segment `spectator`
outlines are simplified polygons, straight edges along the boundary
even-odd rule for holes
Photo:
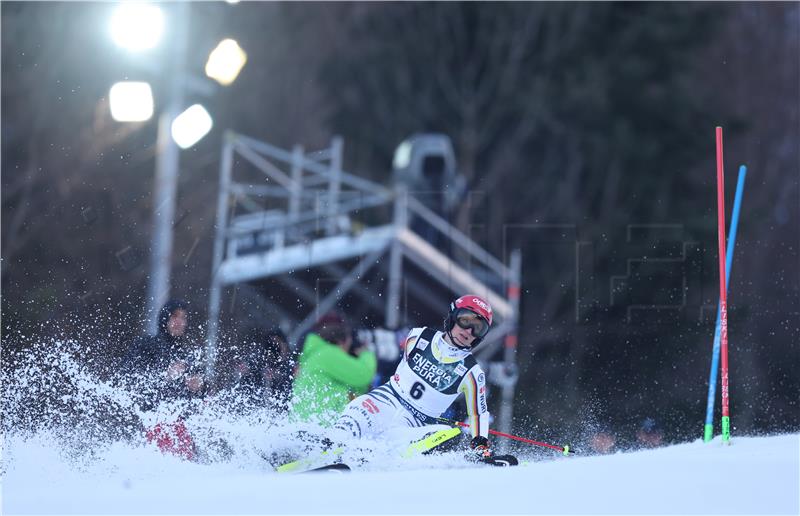
[[[158,384],[159,389],[158,400],[197,396],[202,392],[204,385],[203,377],[199,374],[200,366],[197,350],[193,348],[187,334],[188,320],[188,304],[181,300],[171,300],[164,305],[159,314],[158,329],[156,335],[141,338],[134,343],[123,361],[125,368]]]
[[[353,340],[352,329],[340,314],[332,312],[323,316],[305,338],[294,383],[290,412],[295,420],[316,422],[324,426],[330,426],[338,417],[343,408],[353,397],[366,392],[376,372],[377,363],[375,353],[360,344],[352,350]]]
[[[664,436],[661,427],[654,418],[646,417],[637,431],[636,437],[638,445],[642,447],[652,448],[657,447],[662,445]]]
[[[250,331],[243,340],[244,346],[247,350],[246,358],[238,360],[234,365],[234,387],[240,391],[256,406],[266,406],[280,410],[286,409],[291,393],[291,381],[294,364],[285,334],[278,327],[270,330],[256,329]]]
[[[123,361],[124,369],[140,376],[148,383],[155,383],[157,391],[147,404],[151,407],[159,401],[202,396],[205,386],[198,350],[190,342],[187,332],[189,312],[186,301],[175,299],[165,303],[159,314],[157,335],[142,337],[134,343]]]
[[[606,425],[601,425],[593,435],[592,434],[589,440],[589,444],[591,449],[594,454],[608,454],[616,451],[616,434]]]
[[[187,334],[188,320],[188,304],[181,300],[171,300],[164,305],[159,314],[157,335],[140,338],[131,347],[123,361],[123,370],[133,373],[134,387],[140,389],[140,393],[143,397],[141,406],[145,410],[153,410],[160,402],[199,397],[204,394],[205,387],[198,350],[192,346]],[[174,454],[189,460],[195,459],[196,451],[194,442],[184,423],[182,415],[178,415],[174,420],[163,420],[152,426],[144,429],[147,441],[155,443],[162,452]]]

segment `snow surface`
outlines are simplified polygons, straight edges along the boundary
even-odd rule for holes
[[[525,461],[513,469],[471,465],[457,452],[436,456],[399,457],[412,436],[399,433],[372,444],[368,452],[371,461],[351,473],[277,474],[266,460],[277,454],[300,454],[302,446],[296,439],[300,426],[227,392],[198,400],[159,404],[155,411],[143,411],[140,397],[147,386],[96,375],[86,357],[84,343],[60,340],[25,350],[12,367],[0,369],[2,440],[0,506],[2,514],[570,514],[800,514],[800,433],[756,438],[734,435],[732,444],[694,442],[655,449],[602,456],[564,455],[527,445],[514,451]],[[162,453],[145,439],[141,430],[160,422],[174,421],[180,414],[202,455],[197,463]],[[358,457],[357,445],[351,442],[347,452]]]
[[[2,514],[757,514],[800,514],[800,434],[765,437],[734,437],[730,446],[723,446],[719,440],[706,444],[699,441],[652,450],[587,457],[570,456],[532,462],[513,468],[471,467],[458,466],[455,457],[421,457],[404,465],[390,464],[391,472],[372,469],[344,474],[276,474],[263,467],[229,463],[205,465],[180,460],[144,446],[116,443],[80,470],[41,435],[28,439],[11,439],[6,442],[2,488]]]

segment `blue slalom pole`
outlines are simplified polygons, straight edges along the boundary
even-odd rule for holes
[[[713,437],[713,417],[717,379],[718,374],[720,351],[720,313],[718,309],[715,332],[712,351],[712,358],[709,379],[709,385],[706,416],[704,430],[704,441],[707,442],[711,441]],[[728,288],[739,217],[744,185],[747,169],[745,165],[740,165],[732,216],[728,239],[726,254],[726,289]]]

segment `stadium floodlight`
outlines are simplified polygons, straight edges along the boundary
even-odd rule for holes
[[[111,87],[109,94],[109,99],[111,114],[114,120],[121,122],[142,122],[150,119],[153,115],[154,105],[152,91],[149,83],[145,82],[124,81],[116,83]]]
[[[124,48],[135,51],[145,50],[155,47],[161,39],[164,27],[164,17],[161,8],[153,4],[126,2],[119,5],[112,16],[110,25],[111,35],[116,44]]]
[[[183,149],[186,149],[192,146],[205,136],[209,132],[213,125],[212,118],[204,107],[199,104],[195,104],[188,108],[182,113],[176,117],[172,124],[171,129],[172,136],[177,145]]]
[[[234,81],[245,64],[247,60],[247,55],[235,40],[231,39],[225,39],[219,43],[215,49],[210,54],[207,62],[205,68],[206,75],[215,80],[224,86],[230,85]]]

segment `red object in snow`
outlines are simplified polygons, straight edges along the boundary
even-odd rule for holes
[[[195,456],[194,442],[188,430],[182,420],[179,419],[173,423],[159,423],[146,431],[146,438],[148,443],[155,442],[159,449],[164,453],[168,453],[173,454],[188,460],[193,460]]]

